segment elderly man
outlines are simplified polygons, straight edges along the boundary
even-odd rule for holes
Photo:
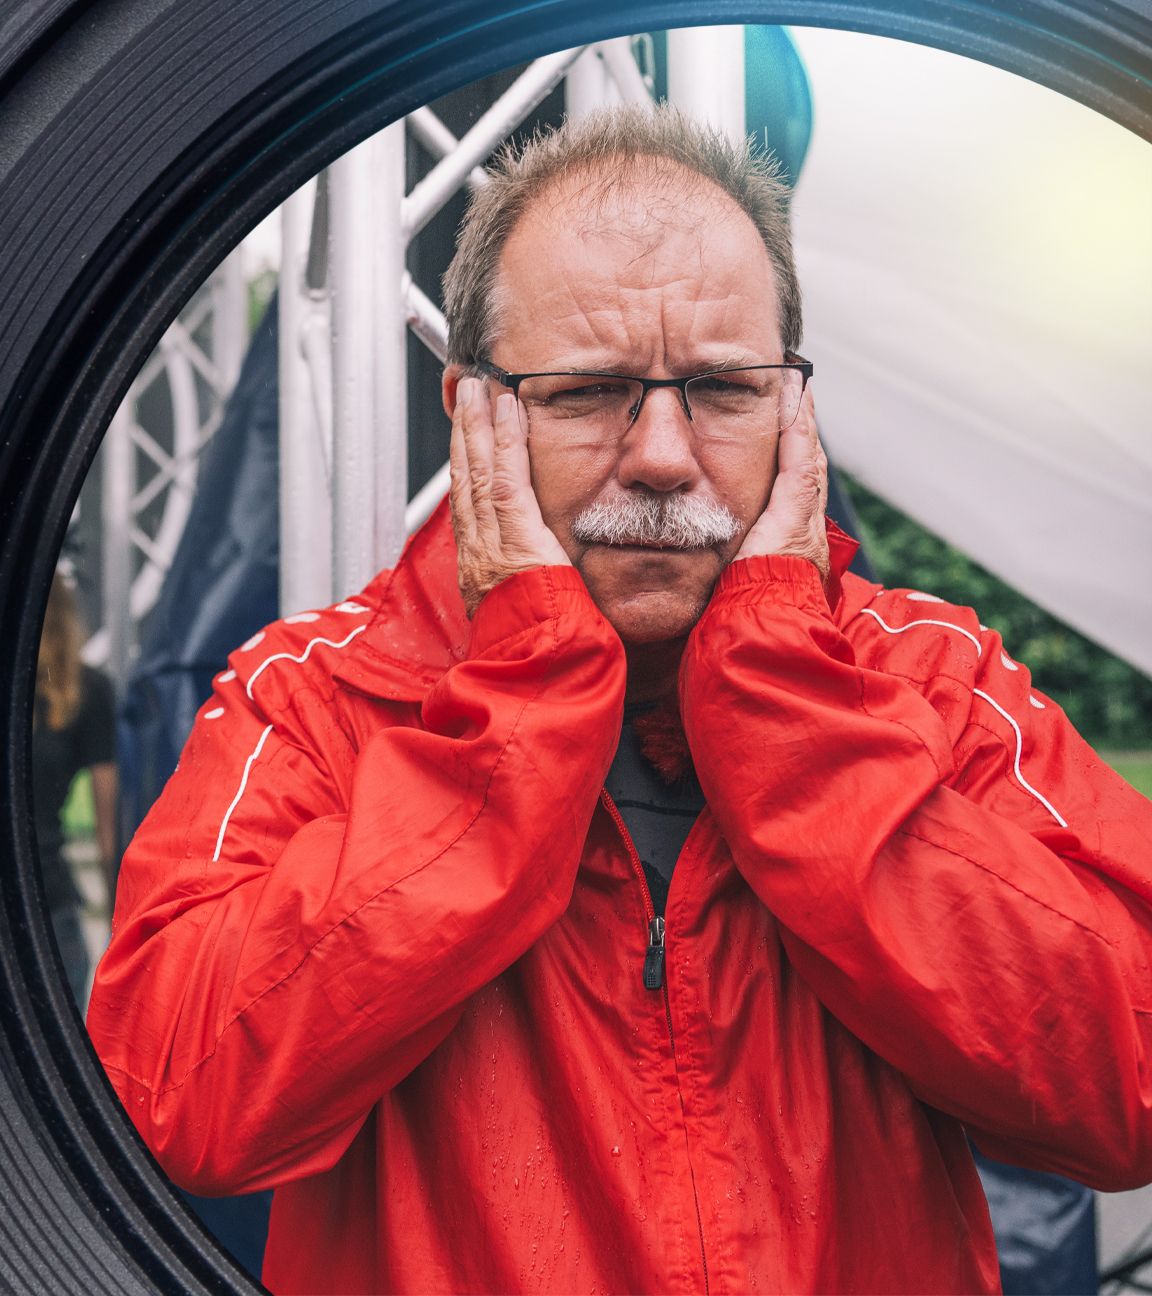
[[[566,126],[502,160],[473,201],[446,284],[452,348],[443,391],[453,421],[451,498],[383,574],[354,599],[274,624],[238,648],[200,715],[177,772],[124,858],[112,944],[97,977],[88,1026],[127,1110],[174,1181],[202,1195],[276,1188],[264,1280],[275,1293],[423,1291],[996,1291],[999,1279],[986,1206],[964,1133],[992,1156],[1116,1189],[1152,1179],[1152,1096],[1145,1077],[1152,997],[1151,807],[1109,772],[973,613],[919,592],[886,592],[844,573],[853,545],[824,520],[825,461],[818,443],[782,189],[762,165],[671,112],[620,111]]]

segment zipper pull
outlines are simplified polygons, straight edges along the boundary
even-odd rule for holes
[[[665,953],[664,936],[664,919],[658,916],[653,918],[649,924],[649,943],[646,953],[643,970],[643,986],[649,990],[659,990],[662,986]]]

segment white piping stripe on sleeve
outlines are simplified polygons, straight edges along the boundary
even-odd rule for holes
[[[1068,824],[1045,797],[1033,788],[1022,776],[1020,765],[1022,749],[1022,735],[1018,724],[1010,714],[986,693],[978,689],[973,689],[974,694],[984,699],[1002,716],[1010,723],[1015,733],[1017,746],[1015,755],[1014,770],[1017,779],[1021,786],[1038,800],[1049,812],[1062,828],[1067,828]]]
[[[252,689],[254,684],[262,671],[274,661],[282,659],[288,660],[298,664],[303,664],[308,658],[313,647],[319,643],[337,649],[343,648],[357,635],[369,627],[365,624],[353,630],[345,639],[338,643],[321,637],[317,637],[308,643],[303,653],[298,657],[286,652],[274,654],[267,658],[258,666],[249,679],[246,690],[249,699],[253,698]]]
[[[254,750],[246,762],[239,788],[223,819],[220,828],[213,858],[214,862],[219,860],[225,832],[232,813],[238,804],[245,790],[251,767],[259,755],[273,727],[270,723],[264,730]]]
[[[981,656],[981,646],[977,637],[970,632],[952,623],[936,620],[918,620],[912,621],[901,627],[893,627],[884,622],[880,615],[872,609],[867,607],[860,610],[875,619],[886,632],[893,634],[897,634],[915,626],[930,625],[940,626],[958,632],[970,640],[976,647],[977,655]]]

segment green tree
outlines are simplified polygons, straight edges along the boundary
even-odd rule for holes
[[[841,472],[841,476],[858,516],[865,546],[885,587],[910,588],[932,593],[951,603],[973,607],[984,624],[999,632],[1009,655],[1029,668],[1036,688],[1058,703],[1081,734],[1099,748],[1139,750],[1152,749],[1152,679],[1045,611],[997,577]]]

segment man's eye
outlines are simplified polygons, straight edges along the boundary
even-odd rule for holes
[[[606,388],[601,384],[587,384],[577,387],[565,389],[555,394],[557,399],[570,399],[574,400],[585,399],[598,399],[604,395]]]
[[[570,385],[553,385],[539,393],[536,403],[541,409],[557,416],[572,417],[628,403],[629,389],[627,384],[609,379],[584,380]]]
[[[593,382],[587,382],[580,385],[562,389],[557,394],[558,398],[587,399],[601,399],[618,395],[626,389],[625,384],[601,380]]]
[[[695,381],[690,387],[694,390],[719,395],[754,394],[755,388],[750,381],[730,378],[718,375],[711,375]]]

